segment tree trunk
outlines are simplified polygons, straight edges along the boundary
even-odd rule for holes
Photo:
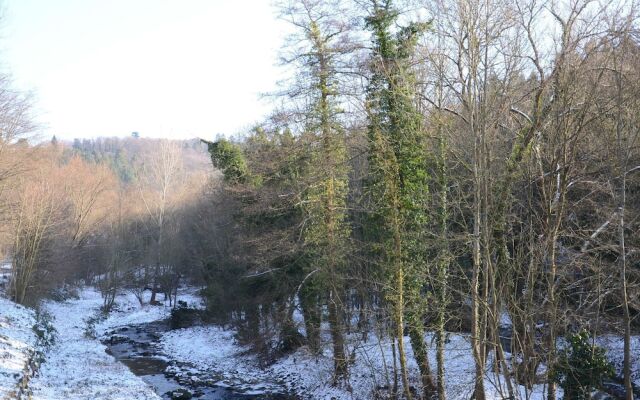
[[[481,192],[479,172],[479,146],[478,139],[476,139],[476,151],[474,166],[475,190],[474,208],[473,259],[473,265],[471,291],[472,310],[471,321],[471,343],[475,366],[474,400],[485,400],[484,377],[484,361],[481,337],[480,303],[479,286],[481,274],[481,268],[482,264],[480,228],[481,222]]]
[[[420,315],[414,315],[409,317],[409,321],[408,330],[411,343],[416,361],[420,370],[422,386],[423,386],[424,399],[432,399],[436,391],[436,386],[433,379],[428,357],[427,347],[424,341],[424,330],[422,326],[422,319]]]
[[[622,206],[620,212],[620,225],[619,229],[620,251],[620,266],[621,292],[623,313],[624,333],[624,345],[623,368],[624,385],[626,393],[625,400],[633,400],[634,396],[631,378],[631,350],[630,346],[631,332],[631,319],[629,311],[626,272],[626,255],[624,225],[625,194],[622,194]],[[624,192],[625,185],[623,183],[623,192]]]
[[[392,219],[393,229],[393,263],[395,278],[395,284],[394,319],[396,331],[396,337],[398,344],[398,350],[401,373],[402,380],[406,397],[410,400],[412,396],[410,391],[404,341],[404,283],[405,273],[402,258],[402,242],[400,230],[400,215],[398,194],[396,185],[392,184],[391,186],[395,190],[392,196],[393,201],[392,210],[393,215]]]
[[[622,74],[617,72],[616,77],[617,96],[616,101],[617,110],[616,121],[616,131],[619,181],[618,210],[620,216],[619,231],[619,251],[620,285],[623,313],[624,335],[623,374],[626,400],[633,400],[634,396],[631,378],[631,350],[630,346],[631,334],[631,318],[629,310],[627,284],[627,266],[625,236],[626,187],[627,167],[627,162],[628,156],[623,141],[623,130],[624,123],[622,120],[623,89]]]
[[[340,302],[339,295],[335,289],[330,290],[329,309],[329,322],[333,345],[334,375],[333,384],[338,385],[341,381],[348,382],[348,360],[345,353],[345,346],[343,334],[342,321],[340,313]]]
[[[550,252],[551,250],[550,261],[550,265],[548,275],[548,288],[547,311],[547,322],[548,326],[547,341],[547,349],[548,353],[547,362],[547,400],[556,400],[557,383],[552,379],[555,367],[557,350],[556,347],[556,334],[555,330],[556,320],[555,282],[557,273],[556,254],[557,228],[551,235]]]

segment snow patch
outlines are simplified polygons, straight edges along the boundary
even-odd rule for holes
[[[12,302],[0,296],[0,398],[12,398],[12,396],[16,396],[15,392],[18,384],[28,370],[28,364],[32,356],[36,352],[37,337],[33,329],[36,322],[36,317],[34,311]]]
[[[607,351],[606,356],[612,363],[618,376],[623,376],[624,342],[622,337],[615,335],[603,335],[596,338],[596,343]],[[633,382],[636,387],[640,387],[640,336],[632,336],[630,341],[631,347],[630,356],[631,354],[631,377]]]
[[[246,349],[236,343],[234,331],[214,326],[199,326],[169,331],[161,336],[161,350],[172,359],[197,366],[198,371],[206,371],[214,377],[218,386],[225,387],[234,387],[244,390],[244,394],[253,393],[278,392],[283,388],[273,380],[270,372],[260,368],[256,357],[246,354]]]

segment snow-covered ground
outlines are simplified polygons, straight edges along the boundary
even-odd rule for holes
[[[79,292],[79,298],[61,302],[47,301],[42,306],[53,318],[53,324],[58,333],[55,345],[50,349],[37,377],[31,382],[34,400],[81,399],[142,399],[159,399],[152,389],[140,378],[135,375],[125,366],[106,353],[106,347],[97,339],[106,331],[115,327],[148,322],[168,318],[170,311],[169,306],[140,306],[136,298],[131,294],[123,294],[117,297],[117,307],[105,320],[95,319],[102,304],[102,299],[99,292],[89,287]],[[200,302],[192,294],[185,294],[178,299]]]
[[[87,336],[88,319],[96,315],[102,303],[102,298],[96,290],[87,289],[80,292],[80,298],[61,302],[47,302],[42,306],[53,318],[53,323],[58,333],[55,344],[47,354],[46,360],[41,367],[40,373],[32,382],[33,399],[49,400],[60,399],[156,399],[160,398],[147,385],[127,368],[105,352],[105,347],[98,339]],[[127,318],[154,319],[166,312],[163,307],[139,308],[127,314]],[[118,300],[125,308],[136,306],[128,296],[120,296]],[[110,322],[117,324],[118,312],[100,324],[108,327]]]
[[[224,371],[229,382],[239,375],[258,380],[267,377],[283,382],[287,388],[304,398],[313,399],[375,399],[375,389],[380,388],[388,394],[393,367],[393,356],[390,339],[372,336],[364,343],[359,336],[348,336],[348,353],[356,355],[350,367],[349,387],[336,388],[330,385],[333,379],[333,363],[328,326],[323,325],[324,352],[318,356],[311,354],[306,347],[302,347],[292,354],[281,359],[265,370],[259,370],[256,358],[247,354],[247,349],[237,344],[234,331],[212,326],[186,328],[166,333],[161,340],[163,350],[170,358],[194,364],[203,368]],[[445,353],[446,364],[445,383],[448,398],[454,400],[471,398],[473,389],[474,363],[468,334],[448,334]],[[622,358],[622,339],[615,336],[603,336],[598,339],[599,344],[607,349],[609,357],[619,371]],[[502,379],[487,371],[485,386],[488,399],[504,399],[508,391]],[[419,375],[408,336],[405,338],[408,366],[412,386],[419,387]],[[536,385],[528,394],[523,386],[516,386],[517,396],[521,399],[539,400],[545,398],[546,385]],[[640,335],[632,339],[633,375],[636,384],[640,384]],[[424,338],[430,345],[429,356],[432,368],[436,367],[435,341],[430,333]]]
[[[236,343],[234,331],[214,326],[203,326],[180,329],[167,332],[161,338],[161,349],[168,358],[178,361],[192,364],[200,371],[206,371],[215,378],[218,386],[233,387],[245,393],[274,393],[282,391],[282,385],[277,384],[276,377],[272,371],[261,369],[255,356],[246,354],[247,349],[240,346]]]
[[[324,352],[318,356],[313,355],[304,346],[264,370],[259,367],[258,359],[237,343],[235,332],[214,326],[198,326],[165,332],[160,339],[160,349],[168,359],[192,364],[197,370],[215,378],[218,383],[239,388],[257,388],[265,393],[282,384],[303,398],[314,399],[372,399],[377,388],[387,395],[392,384],[393,356],[389,339],[372,336],[364,343],[358,335],[348,336],[348,353],[354,355],[347,387],[331,387],[333,364],[328,327],[323,328]],[[108,317],[98,318],[102,299],[96,289],[86,288],[79,292],[79,298],[60,302],[48,301],[41,306],[52,318],[52,323],[57,331],[57,341],[49,348],[39,373],[29,384],[35,400],[77,399],[159,399],[158,395],[140,378],[105,352],[106,348],[100,341],[101,337],[119,327],[141,324],[167,318],[171,312],[168,306],[140,306],[133,294],[123,294],[117,297],[117,307]],[[36,322],[35,312],[0,297],[0,398],[10,398],[24,372],[27,362],[37,349],[37,337],[32,328]],[[469,399],[472,393],[474,365],[468,336],[461,334],[450,334],[446,346],[446,388],[449,399]],[[603,336],[598,339],[599,344],[607,348],[609,357],[619,369],[622,351],[622,341],[618,336]],[[640,384],[640,337],[636,336],[632,342],[632,348],[635,384]],[[408,337],[406,341],[411,384],[419,388],[419,378]],[[490,374],[485,385],[489,399],[502,399],[500,384]],[[194,306],[202,305],[193,288],[183,292],[178,298]],[[544,386],[538,384],[528,398],[535,400],[543,398]],[[429,355],[431,363],[435,369],[435,346],[431,345]],[[524,388],[519,387],[520,398],[526,398]],[[424,340],[433,345],[433,338],[428,334]]]
[[[163,351],[172,358],[208,368],[224,370],[231,380],[236,376],[244,376],[258,380],[270,377],[285,383],[287,387],[303,398],[314,399],[374,399],[374,390],[392,385],[386,377],[392,375],[393,359],[390,342],[386,339],[382,340],[372,338],[364,344],[354,337],[350,337],[349,353],[355,352],[355,359],[350,368],[349,388],[337,388],[331,386],[333,369],[332,353],[328,341],[323,354],[317,357],[311,354],[306,347],[302,347],[292,354],[280,360],[265,370],[258,370],[256,358],[246,354],[246,349],[236,344],[234,331],[211,327],[194,327],[171,331],[162,337]],[[446,346],[447,367],[446,372],[446,388],[449,399],[469,399],[473,388],[474,367],[470,345],[467,337],[460,335],[451,335]],[[497,382],[487,379],[486,386],[489,399],[502,399]],[[409,343],[407,353],[409,368],[412,372],[411,381],[418,387],[419,378]],[[540,384],[531,395],[530,399],[541,399],[544,388]],[[430,352],[431,364],[435,367],[435,351]],[[522,398],[525,398],[524,389],[520,387]]]
[[[614,367],[618,375],[622,375],[624,352],[624,342],[620,336],[610,335],[599,336],[596,343],[606,349],[607,353],[607,357],[611,360]],[[640,388],[640,336],[631,336],[631,373],[633,384]]]
[[[36,317],[34,311],[16,304],[0,296],[0,399],[11,398],[17,398],[17,387],[25,373],[29,374],[28,365],[30,359],[36,350],[37,337],[33,329],[36,322]]]

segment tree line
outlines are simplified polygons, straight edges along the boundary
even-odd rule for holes
[[[204,148],[195,141],[174,141],[137,138],[122,139],[101,138],[83,141],[81,146],[57,140],[29,143],[26,132],[5,142],[6,150],[0,157],[9,170],[3,174],[2,207],[1,255],[12,265],[11,276],[6,291],[15,302],[37,304],[42,297],[53,296],[61,299],[69,295],[76,283],[95,284],[103,294],[105,312],[112,308],[117,294],[125,290],[134,292],[141,302],[157,303],[156,294],[163,293],[172,303],[181,278],[187,279],[198,275],[195,268],[184,267],[181,237],[181,224],[187,203],[204,191],[211,171],[207,162]]]
[[[535,383],[546,382],[547,399],[556,399],[557,384],[574,378],[561,379],[567,359],[556,343],[565,335],[616,333],[624,337],[623,377],[627,399],[633,398],[630,339],[639,326],[638,187],[640,173],[638,145],[639,38],[635,3],[579,1],[447,1],[425,2],[300,0],[279,2],[280,15],[294,28],[281,53],[282,62],[293,74],[274,95],[279,110],[242,139],[207,142],[214,166],[223,173],[223,184],[217,188],[218,215],[207,228],[224,238],[206,265],[207,292],[217,319],[235,324],[250,344],[275,357],[305,342],[313,352],[320,352],[322,323],[328,325],[333,352],[335,385],[348,386],[351,355],[346,339],[359,331],[364,341],[372,331],[391,338],[394,356],[392,393],[407,398],[446,398],[444,379],[446,334],[454,331],[468,332],[475,364],[474,399],[485,399],[487,378],[495,378],[503,398],[520,398],[522,386],[528,397]],[[421,391],[412,393],[406,349],[409,342],[419,371]],[[600,379],[592,375],[576,392],[587,396]],[[304,336],[296,327],[293,315],[299,309],[304,319]],[[509,350],[504,347],[503,319],[510,321]],[[431,344],[437,349],[437,365],[431,365],[427,354]],[[425,331],[435,332],[435,344],[425,342]]]

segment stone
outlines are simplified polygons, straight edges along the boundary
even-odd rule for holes
[[[191,392],[185,389],[178,389],[171,392],[170,391],[170,396],[172,400],[188,400],[192,399],[193,395]]]

